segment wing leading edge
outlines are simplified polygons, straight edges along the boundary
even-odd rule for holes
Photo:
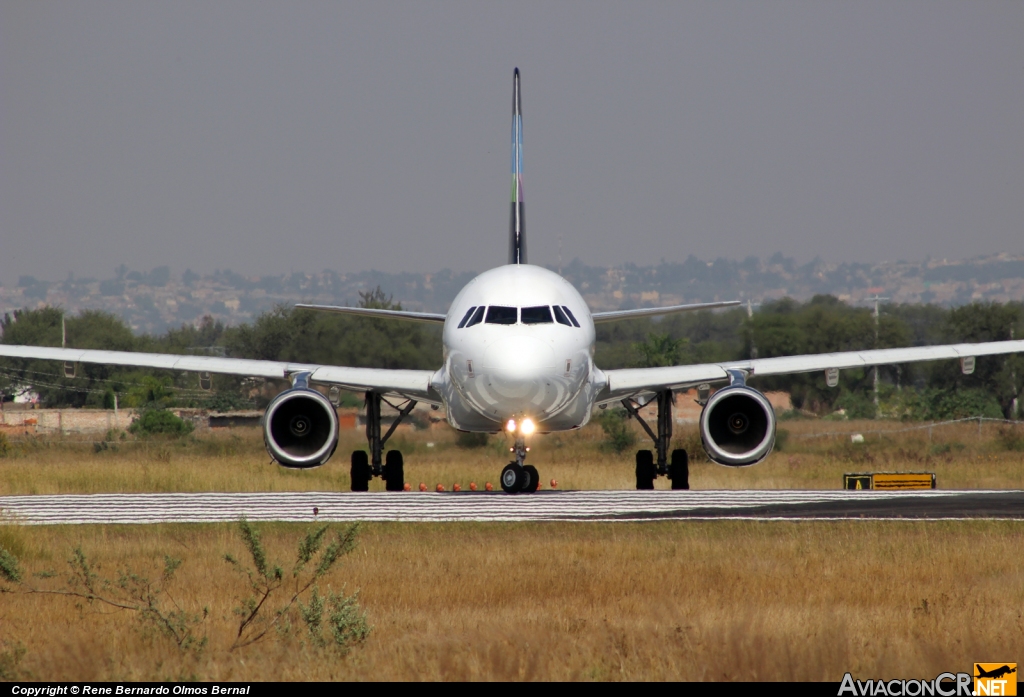
[[[604,371],[607,387],[599,394],[598,402],[607,403],[640,392],[667,389],[686,389],[705,382],[728,380],[728,370],[741,370],[752,376],[761,376],[803,373],[831,369],[847,369],[915,362],[1018,353],[1024,353],[1024,340],[871,350],[755,359],[709,364]]]
[[[741,301],[723,301],[717,302],[635,309],[592,313],[592,318],[595,324],[613,321],[685,312],[717,309],[718,308],[731,307],[739,305]]]
[[[443,323],[447,316],[443,314],[417,312],[401,310],[388,310],[384,309],[306,304],[296,304],[295,308],[367,317],[390,319],[399,319],[431,323]]]
[[[339,386],[358,391],[395,392],[429,403],[440,404],[440,396],[430,387],[434,372],[426,370],[396,370],[337,366],[205,356],[198,356],[30,346],[0,345],[0,357],[20,358],[102,364],[197,372],[204,372],[254,377],[287,379],[290,375],[301,372],[309,372],[311,381]]]

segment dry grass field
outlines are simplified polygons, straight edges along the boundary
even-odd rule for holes
[[[18,553],[27,571],[61,570],[73,547],[80,544],[101,576],[124,567],[157,575],[165,552],[185,559],[169,594],[187,611],[211,610],[201,630],[209,642],[202,651],[184,651],[130,613],[42,595],[0,595],[0,632],[7,651],[7,678],[118,680],[194,678],[216,680],[307,679],[533,679],[839,680],[847,669],[860,677],[934,677],[938,672],[968,670],[973,661],[1014,661],[1024,654],[1024,558],[1020,554],[1024,524],[1006,522],[940,523],[731,523],[580,524],[376,524],[363,526],[358,547],[327,580],[333,588],[357,589],[373,629],[367,641],[346,656],[302,642],[302,634],[270,635],[262,644],[230,651],[238,619],[230,612],[243,588],[222,557],[224,553],[245,554],[234,526],[67,527],[2,529],[0,540]],[[262,528],[270,554],[285,559],[302,532],[301,526],[279,524]],[[36,576],[29,581],[42,587],[53,580]]]
[[[177,679],[244,680],[279,679],[755,679],[838,680],[848,670],[860,677],[931,677],[944,670],[967,670],[974,661],[1014,661],[1024,653],[1024,522],[756,522],[723,521],[592,524],[369,524],[362,526],[358,548],[320,584],[324,588],[357,590],[373,631],[347,655],[311,644],[295,622],[290,633],[273,632],[257,645],[231,650],[244,586],[223,555],[245,556],[236,525],[0,527],[0,545],[19,558],[26,586],[57,589],[75,547],[81,546],[99,577],[115,580],[125,568],[156,580],[168,554],[183,560],[164,600],[188,614],[210,613],[197,630],[208,640],[202,650],[184,650],[138,614],[58,595],[0,593],[0,678],[100,680]],[[315,471],[289,472],[270,464],[257,431],[242,429],[176,441],[113,441],[106,448],[76,439],[12,438],[0,465],[0,494],[172,491],[348,490],[347,453],[363,444],[357,432],[347,434],[334,461]],[[789,421],[782,449],[760,465],[738,471],[695,460],[690,471],[692,488],[839,488],[843,471],[935,470],[940,488],[1024,488],[1024,456],[1013,437],[991,425],[961,424],[924,431],[871,435],[867,430],[906,428],[898,423]],[[553,476],[562,488],[632,488],[632,455],[607,452],[599,427],[579,433],[538,438],[530,455],[546,483]],[[505,445],[494,438],[487,447],[462,450],[449,430],[402,432],[391,444],[405,451],[407,479],[415,484],[496,481]],[[277,523],[261,527],[271,557],[288,560],[306,527]],[[695,433],[683,429],[678,443],[693,448]],[[866,433],[865,444],[850,443],[853,432]],[[808,438],[827,430],[840,435]]]
[[[0,458],[0,494],[220,491],[349,490],[349,452],[366,446],[361,431],[345,431],[334,458],[325,467],[304,471],[285,470],[271,463],[258,428],[242,428],[208,433],[179,440],[115,440],[105,446],[73,437],[11,437],[8,456]],[[1024,424],[1012,428],[985,423],[980,434],[976,422],[934,427],[930,440],[927,430],[898,432],[909,425],[896,422],[832,422],[802,420],[781,422],[780,448],[763,463],[749,468],[723,468],[694,455],[691,467],[692,489],[839,489],[844,471],[935,471],[939,488],[1024,488]],[[618,454],[605,449],[603,431],[592,423],[579,432],[534,437],[528,462],[538,466],[545,489],[554,478],[561,489],[621,489],[635,486],[633,449]],[[497,482],[501,467],[509,458],[505,436],[492,436],[486,447],[465,449],[456,446],[456,434],[445,425],[422,431],[402,430],[387,444],[404,452],[406,478],[414,487],[423,481],[432,490],[439,482],[450,490],[453,484]],[[702,453],[695,427],[678,427],[674,444],[696,454]],[[852,444],[847,433],[866,433],[864,444]],[[891,434],[875,435],[867,431],[888,428]],[[826,432],[839,432],[840,436],[806,437]],[[379,478],[371,483],[371,490],[384,488]],[[660,477],[655,486],[668,488],[668,482]],[[651,447],[638,438],[637,447]]]

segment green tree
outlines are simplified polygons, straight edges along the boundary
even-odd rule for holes
[[[34,310],[21,310],[4,316],[0,323],[3,344],[19,345],[61,346],[61,321],[65,321],[66,345],[74,348],[128,351],[136,349],[136,341],[129,327],[120,319],[108,313],[90,310],[67,316],[61,308],[46,307]],[[47,407],[63,407],[100,406],[105,393],[126,370],[115,366],[96,364],[75,365],[75,377],[66,378],[60,362],[25,359],[5,359],[0,365],[0,388],[8,393],[27,387],[38,393],[42,404]]]
[[[928,366],[928,386],[950,393],[981,391],[994,397],[1004,418],[1016,418],[1013,412],[1014,400],[1021,398],[1024,375],[1024,359],[1019,355],[978,356],[973,374],[965,376],[956,362],[943,361]],[[1008,340],[1021,336],[1023,315],[1021,303],[974,303],[949,311],[944,327],[947,341],[957,343],[971,343]],[[969,398],[968,403],[977,401]]]

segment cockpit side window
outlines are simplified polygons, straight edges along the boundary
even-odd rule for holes
[[[572,327],[572,324],[561,307],[556,305],[552,307],[556,321],[560,324],[567,326]]]
[[[465,325],[467,328],[475,325],[480,323],[483,319],[485,310],[485,306],[480,306],[476,308],[476,311]]]
[[[569,308],[563,305],[562,308],[575,327],[579,328],[581,326]]]
[[[547,323],[552,323],[552,316],[549,306],[543,306],[525,307],[521,308],[521,323],[529,325]]]
[[[490,306],[487,311],[485,322],[489,324],[510,325],[516,324],[518,317],[518,308],[514,307],[498,306]]]
[[[457,328],[463,328],[469,320],[477,308],[477,306],[472,306],[466,313],[459,324]]]

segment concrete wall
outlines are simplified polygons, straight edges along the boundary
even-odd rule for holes
[[[35,410],[0,411],[0,432],[11,434],[37,433],[41,434],[52,433],[104,433],[109,429],[126,430],[134,418],[134,411],[120,409],[116,413],[112,410],[86,409],[39,409]]]

